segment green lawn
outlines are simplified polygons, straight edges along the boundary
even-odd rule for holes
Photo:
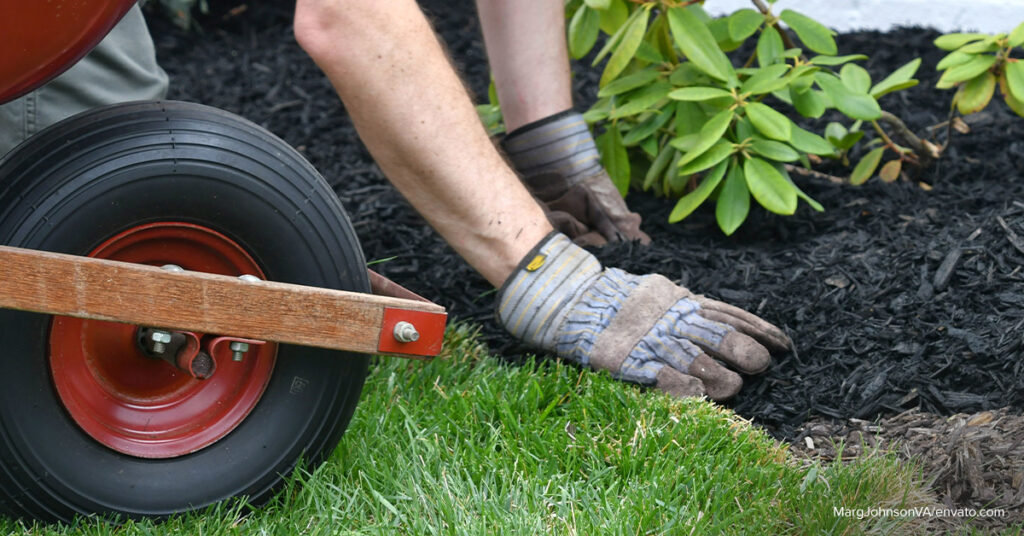
[[[327,533],[426,534],[806,534],[915,533],[915,527],[884,519],[868,521],[835,516],[832,508],[911,507],[926,504],[912,469],[890,457],[875,457],[849,465],[801,467],[774,440],[725,409],[703,401],[671,399],[548,359],[513,367],[488,356],[465,327],[451,328],[444,357],[428,363],[386,358],[379,361],[367,383],[352,424],[330,461],[311,475],[303,474],[272,503],[254,511],[229,506],[160,523],[141,522],[115,527],[90,519],[68,527],[24,527],[12,521],[0,521],[0,532],[51,534],[323,534]]]

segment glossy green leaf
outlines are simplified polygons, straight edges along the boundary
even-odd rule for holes
[[[783,41],[777,30],[773,27],[767,27],[760,35],[756,47],[756,52],[758,64],[763,68],[774,63],[782,56],[784,49]]]
[[[969,43],[986,38],[989,35],[978,33],[953,33],[940,36],[933,41],[934,45],[939,48],[945,50],[954,50]]]
[[[1013,97],[1019,101],[1024,101],[1024,62],[1018,61],[1016,62],[1008,62],[1005,66],[1005,75],[1007,88]]]
[[[674,156],[678,157],[679,153],[667,143],[659,152],[646,173],[643,184],[643,188],[646,192],[664,171]]]
[[[596,55],[591,66],[595,66],[599,63],[610,53],[615,50],[633,21],[644,14],[644,10],[636,10],[616,29],[614,34],[611,34],[600,51]]]
[[[726,131],[732,120],[734,113],[732,110],[723,110],[715,115],[704,124],[700,130],[696,144],[681,158],[678,164],[680,166],[684,166],[698,157],[719,141]]]
[[[840,123],[836,122],[831,122],[826,125],[825,134],[825,138],[832,144],[838,147],[842,140],[847,134],[847,128]]]
[[[630,179],[630,165],[627,152],[618,129],[611,125],[607,131],[595,140],[601,156],[601,162],[621,195],[625,196],[628,190]]]
[[[646,85],[657,79],[660,75],[658,71],[652,68],[648,68],[620,78],[600,89],[598,93],[598,97],[605,97],[617,95]]]
[[[760,204],[770,211],[782,215],[791,215],[795,212],[797,205],[797,197],[795,188],[769,163],[759,158],[754,157],[747,159],[744,163],[743,169],[749,191]]]
[[[996,76],[990,72],[985,72],[980,75],[968,81],[963,85],[959,89],[955,99],[956,105],[959,112],[964,115],[978,112],[985,108],[988,104],[993,96],[996,84]]]
[[[600,20],[599,25],[601,30],[609,35],[614,35],[626,22],[630,15],[626,0],[610,0],[608,9],[599,11]]]
[[[837,47],[830,30],[816,21],[792,10],[786,9],[781,12],[779,18],[789,26],[797,35],[806,47],[817,53],[827,55],[837,55]]]
[[[719,47],[708,29],[691,11],[682,7],[669,8],[668,15],[669,24],[672,36],[679,48],[693,64],[710,76],[722,81],[729,82],[734,81],[736,76],[731,63]]]
[[[714,83],[712,79],[706,75],[690,61],[685,61],[677,66],[672,72],[669,77],[669,81],[674,85],[678,87],[682,86],[703,85]]]
[[[675,128],[676,136],[698,133],[708,118],[707,115],[698,103],[686,101],[681,101],[676,103]]]
[[[717,221],[720,227],[726,235],[731,235],[745,220],[749,214],[750,202],[750,195],[742,169],[739,165],[733,163],[729,167],[725,181],[717,199],[715,212]]]
[[[754,102],[748,104],[745,108],[747,116],[757,130],[765,136],[772,139],[783,141],[788,141],[791,136],[791,121],[782,114],[762,103]]]
[[[840,80],[853,92],[859,94],[864,94],[868,93],[871,86],[871,78],[867,70],[860,66],[855,64],[845,64],[840,71]]]
[[[742,141],[750,140],[757,137],[756,130],[750,122],[748,118],[744,117],[738,117],[734,124],[735,139]]]
[[[1024,117],[1024,100],[1016,99],[1007,86],[1005,72],[999,79],[999,87],[1006,103],[1017,115]]]
[[[814,74],[815,80],[821,88],[825,92],[840,111],[849,117],[862,120],[875,120],[881,116],[881,110],[876,100],[867,94],[853,92],[840,80],[830,73],[820,71]]]
[[[667,82],[663,81],[657,81],[648,86],[631,93],[617,97],[616,100],[624,99],[622,104],[613,108],[609,116],[610,119],[615,119],[632,116],[642,112],[650,108],[666,97],[673,87]]]
[[[689,215],[705,201],[718,185],[725,175],[729,162],[725,159],[712,169],[701,181],[698,187],[688,194],[679,199],[669,216],[668,220],[671,224],[680,221]]]
[[[704,101],[718,98],[731,97],[732,94],[728,91],[719,88],[707,87],[686,87],[671,91],[668,95],[669,98],[682,101]]]
[[[651,136],[644,139],[639,145],[640,147],[649,157],[654,158],[658,155],[659,148],[658,141],[656,137]],[[624,143],[625,145],[625,138]]]
[[[957,51],[953,51],[946,55],[936,66],[936,70],[940,71],[952,67],[965,63],[973,58],[972,55]]]
[[[831,66],[840,65],[852,61],[867,60],[868,56],[861,54],[850,54],[852,55],[835,56],[821,55],[815,56],[809,60],[811,64],[826,66]]]
[[[729,52],[739,47],[743,41],[735,41],[730,36],[728,26],[728,17],[714,19],[709,24],[708,22],[707,27],[719,48],[724,52]]]
[[[570,54],[574,59],[579,59],[586,55],[593,47],[597,39],[599,32],[599,13],[585,5],[580,7],[573,16],[568,27],[568,46]]]
[[[693,150],[701,139],[699,132],[676,137],[669,141],[669,145],[682,153],[688,153]]]
[[[742,41],[753,35],[765,20],[764,15],[759,12],[749,8],[743,8],[733,13],[727,18],[729,35],[735,41]]]
[[[617,78],[632,60],[642,40],[648,24],[648,9],[644,8],[637,11],[640,15],[629,22],[619,44],[609,59],[598,85],[602,88]]]
[[[1000,47],[998,43],[993,36],[991,36],[985,40],[963,46],[958,51],[969,54],[979,54],[996,52]]]
[[[962,64],[952,67],[945,71],[936,84],[936,88],[941,89],[946,89],[954,85],[959,82],[965,81],[975,77],[989,69],[997,60],[996,56],[987,55],[982,56],[974,56],[968,61]]]
[[[635,58],[649,63],[660,64],[666,61],[664,58],[657,49],[657,48],[646,40],[642,40],[637,50]]]
[[[783,162],[792,162],[799,159],[799,155],[796,150],[784,143],[776,141],[761,139],[757,139],[751,143],[750,148],[752,151],[768,159]]]
[[[818,155],[832,155],[835,151],[834,146],[820,136],[794,125],[792,131],[790,144],[797,149],[806,153]]]
[[[674,111],[672,106],[667,106],[656,114],[652,114],[634,127],[624,136],[623,141],[624,145],[631,146],[645,139],[647,139],[665,125],[672,117]]]
[[[858,162],[850,176],[850,183],[853,185],[861,185],[873,176],[885,151],[885,147],[878,147],[869,152]]]
[[[796,183],[792,179],[784,165],[780,164],[774,164],[774,166],[779,172],[794,189],[798,198],[802,199],[816,211],[823,212],[824,208],[821,204],[802,191]]]
[[[724,160],[734,152],[734,144],[725,139],[721,139],[710,148],[698,157],[680,168],[679,173],[682,175],[690,175],[707,169],[715,165]]]
[[[1008,45],[1011,47],[1016,47],[1024,44],[1024,22],[1021,22],[1008,36]]]
[[[611,2],[610,0],[583,0],[586,6],[593,10],[605,10],[609,9]]]
[[[876,99],[890,92],[909,87],[918,84],[913,78],[921,62],[921,58],[916,58],[892,72],[892,73],[877,84],[872,87],[870,91],[871,96]]]
[[[818,91],[813,89],[801,92],[796,91],[792,86],[790,89],[790,98],[794,107],[802,116],[812,118],[818,118],[822,116],[826,109],[825,102]]]
[[[741,94],[745,94],[758,95],[772,92],[787,86],[788,80],[781,77],[790,71],[788,64],[775,64],[764,68],[758,69],[757,72],[744,81],[739,90]]]

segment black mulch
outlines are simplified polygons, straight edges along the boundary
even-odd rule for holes
[[[886,186],[876,179],[859,189],[798,177],[799,185],[828,209],[819,215],[802,205],[794,217],[776,217],[758,209],[736,235],[726,239],[716,228],[711,210],[702,210],[679,226],[665,223],[670,204],[636,192],[627,198],[631,207],[645,216],[644,229],[656,239],[653,247],[613,246],[598,252],[604,262],[636,272],[660,272],[692,288],[746,308],[785,328],[796,342],[796,351],[779,357],[767,373],[751,379],[730,406],[781,436],[794,437],[798,426],[812,416],[868,419],[917,407],[940,415],[1024,405],[1024,250],[1014,248],[1012,236],[1024,236],[1024,120],[1012,115],[1000,101],[971,120],[972,134],[956,136],[945,158],[917,179],[934,187],[928,192],[912,180]],[[153,21],[160,60],[172,77],[171,97],[214,105],[242,115],[270,129],[303,152],[337,190],[357,228],[368,260],[390,259],[374,268],[448,308],[455,319],[479,322],[491,347],[514,360],[522,354],[491,320],[492,297],[489,286],[449,249],[388,185],[360,142],[327,81],[293,41],[287,2],[254,6],[239,14],[206,18],[204,35],[186,35],[165,22]],[[924,56],[920,87],[883,99],[883,105],[904,119],[919,133],[945,119],[951,91],[933,91],[939,54],[931,45],[935,31],[907,29],[889,33],[864,32],[839,36],[841,53],[864,52],[872,58],[865,65],[877,79],[914,57]],[[484,92],[488,73],[471,1],[425,3],[458,66],[478,95]],[[580,103],[592,100],[598,73],[576,65],[576,85]]]

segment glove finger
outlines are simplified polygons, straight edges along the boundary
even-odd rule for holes
[[[731,326],[742,333],[754,338],[764,346],[773,351],[786,351],[792,347],[792,341],[781,329],[755,315],[735,306],[698,295],[693,298],[701,305],[700,315],[707,319]]]
[[[583,246],[602,246],[607,244],[607,239],[599,233],[595,231],[591,231],[575,236],[572,240],[577,244]]]
[[[569,237],[574,238],[591,232],[586,226],[570,214],[563,211],[545,210],[548,220],[555,229]]]
[[[603,171],[585,179],[578,185],[574,187],[586,191],[587,207],[587,220],[610,241],[640,240],[643,245],[648,245],[652,239],[638,228],[642,220],[639,215],[630,211],[620,193],[615,187],[607,173]]]
[[[725,400],[735,395],[742,386],[742,380],[739,375],[723,366],[708,356],[696,345],[688,339],[665,335],[661,337],[643,339],[631,354],[647,361],[654,361],[662,363],[682,374],[691,376],[701,380],[706,395],[713,400]],[[625,368],[628,369],[628,359]]]
[[[709,354],[721,360],[744,373],[753,374],[763,372],[770,364],[771,360],[769,351],[754,339],[725,323],[706,318],[703,310],[691,299],[684,298],[679,301],[670,312],[676,315],[670,329],[673,336],[691,342]]]
[[[746,374],[758,374],[767,369],[771,362],[770,351],[756,340],[742,332],[733,330],[723,337],[718,345],[706,346],[705,350],[710,354]]]
[[[658,371],[655,387],[660,390],[671,395],[679,398],[696,397],[703,397],[706,393],[704,385],[699,379],[689,375],[681,373],[669,366],[664,366]]]

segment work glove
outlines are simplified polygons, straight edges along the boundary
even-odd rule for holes
[[[659,275],[636,276],[615,268],[604,269],[596,258],[559,232],[551,233],[527,255],[498,292],[497,319],[510,333],[529,345],[595,369],[609,371],[615,378],[656,388],[678,397],[706,396],[717,401],[733,397],[742,386],[741,376],[721,363],[747,374],[763,372],[770,364],[770,351],[782,351],[791,347],[791,340],[779,328],[737,307],[697,295]]]
[[[639,229],[641,217],[629,211],[622,197],[601,165],[594,141],[581,114],[569,110],[516,129],[504,138],[502,146],[525,186],[541,204],[553,226],[579,243],[587,245],[602,245],[607,242],[638,240],[647,245],[651,239]]]

